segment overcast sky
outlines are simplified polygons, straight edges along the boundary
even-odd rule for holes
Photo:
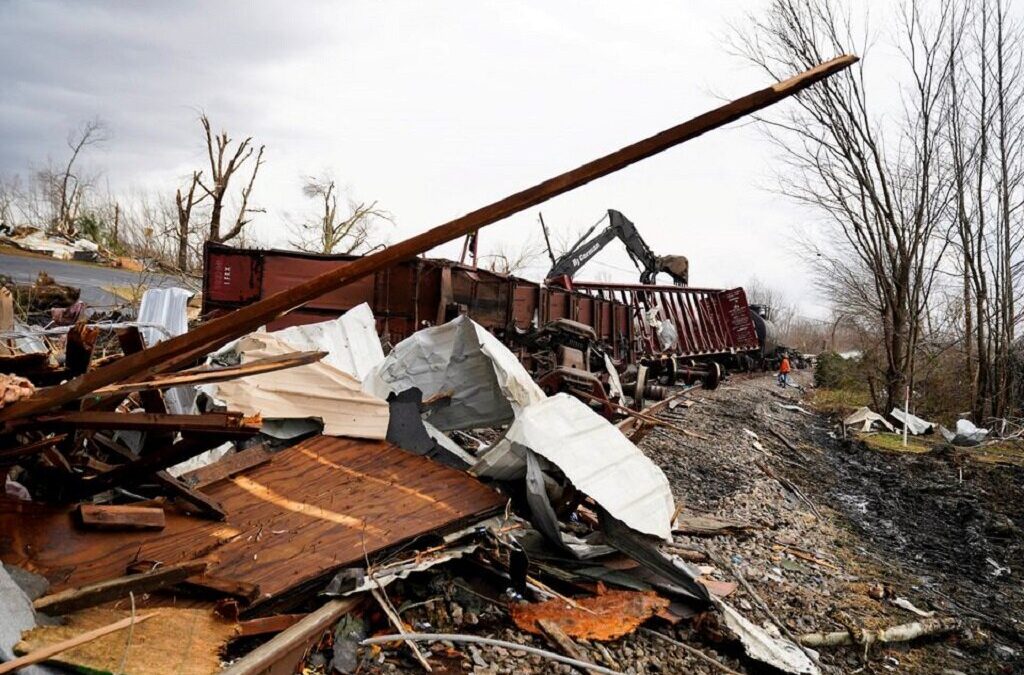
[[[15,173],[64,155],[67,131],[95,115],[108,122],[112,139],[89,153],[88,164],[101,169],[115,192],[139,189],[169,191],[205,159],[197,112],[235,136],[251,135],[268,148],[253,200],[268,211],[254,222],[261,241],[281,246],[287,239],[286,221],[313,207],[301,194],[302,175],[328,170],[359,199],[374,199],[396,216],[389,239],[399,240],[665,128],[769,83],[725,49],[730,23],[766,5],[762,0],[681,1],[660,3],[584,2],[281,2],[111,3],[0,0],[0,172]],[[688,255],[693,286],[726,287],[744,284],[754,275],[801,301],[804,313],[821,317],[825,310],[810,291],[812,281],[793,250],[792,236],[814,218],[772,194],[774,150],[752,126],[737,125],[717,131],[540,206],[551,229],[573,230],[596,221],[610,207],[632,218],[656,253]],[[483,231],[482,249],[539,236],[536,207]],[[613,245],[578,276],[635,280],[636,274],[621,247]],[[457,257],[458,244],[437,252]]]

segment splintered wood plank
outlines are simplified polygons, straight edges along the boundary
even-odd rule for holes
[[[505,502],[500,495],[465,473],[410,454],[386,442],[316,436],[273,455],[268,462],[205,488],[210,497],[217,500],[228,514],[225,522],[200,521],[168,510],[165,530],[161,532],[85,532],[73,526],[67,508],[0,499],[0,559],[46,576],[55,591],[118,577],[136,559],[170,564],[199,558],[210,560],[209,576],[259,586],[261,595],[256,604],[266,602],[297,588],[327,579],[337,568],[362,563],[365,556],[420,535],[438,533],[499,511]]]
[[[110,601],[128,597],[129,593],[140,594],[178,583],[195,574],[200,574],[205,571],[206,563],[199,560],[178,565],[172,565],[134,574],[80,588],[69,589],[41,597],[33,602],[34,609],[38,612],[54,615],[60,615],[94,606]]]
[[[163,509],[151,507],[108,505],[81,504],[78,509],[78,516],[83,527],[110,530],[162,530],[165,526],[165,517]]]
[[[271,451],[265,449],[261,444],[227,456],[213,463],[182,474],[180,480],[191,487],[199,489],[261,464],[268,462],[273,455]]]

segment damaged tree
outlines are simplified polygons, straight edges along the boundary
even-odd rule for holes
[[[208,240],[221,243],[234,239],[240,235],[245,225],[251,222],[251,214],[262,213],[264,209],[249,207],[249,201],[259,169],[262,165],[265,146],[261,145],[257,152],[252,145],[252,137],[247,137],[235,145],[233,153],[231,149],[232,140],[225,130],[215,135],[211,132],[211,127],[208,117],[204,114],[199,118],[204,131],[210,169],[210,185],[198,179],[199,185],[211,199],[211,204]],[[253,156],[255,151],[255,155],[249,180],[240,193],[240,205],[233,225],[226,232],[222,231],[222,216],[225,196],[228,192],[232,178]]]
[[[319,214],[297,225],[297,239],[290,243],[300,250],[324,254],[343,253],[347,254],[371,251],[378,247],[370,244],[379,221],[393,222],[391,214],[379,207],[377,202],[358,202],[352,199],[347,200],[348,214],[342,217],[338,213],[338,192],[335,181],[325,174],[320,177],[307,176],[303,185],[303,195],[318,202]]]

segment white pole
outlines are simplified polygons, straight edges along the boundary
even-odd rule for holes
[[[904,421],[903,440],[903,447],[907,447],[908,443],[909,415],[909,385],[907,385],[905,391],[905,407],[904,411],[905,415]]]

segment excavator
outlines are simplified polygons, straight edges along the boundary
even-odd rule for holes
[[[593,226],[573,245],[571,249],[553,261],[553,265],[547,276],[547,283],[568,286],[576,273],[580,269],[609,243],[617,238],[622,241],[630,258],[640,271],[640,284],[653,284],[658,273],[662,272],[668,274],[676,286],[688,286],[688,259],[683,256],[656,256],[641,236],[633,223],[617,210],[609,209],[607,216],[609,224],[593,238],[588,239],[603,219]]]

